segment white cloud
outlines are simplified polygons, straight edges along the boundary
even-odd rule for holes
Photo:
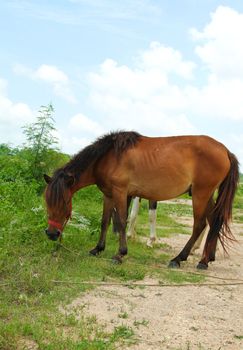
[[[107,129],[117,129],[117,128],[138,130],[143,133],[155,135],[162,134],[188,133],[195,132],[195,128],[188,119],[184,111],[188,103],[187,98],[183,90],[177,84],[170,82],[170,78],[192,79],[195,66],[191,61],[185,61],[179,52],[171,48],[165,47],[161,44],[155,42],[150,45],[149,49],[141,53],[135,60],[135,69],[124,65],[120,65],[113,60],[109,59],[105,60],[100,66],[98,72],[90,73],[89,77],[90,91],[90,100],[92,104],[101,117],[99,121]]]
[[[104,91],[112,90],[113,95],[121,96],[129,98],[142,99],[146,99],[148,96],[160,94],[163,89],[166,90],[168,86],[168,80],[171,75],[178,78],[189,79],[193,78],[193,72],[196,66],[193,62],[184,60],[180,52],[156,42],[152,42],[148,50],[141,52],[139,56],[135,59],[135,68],[133,69],[124,65],[120,65],[115,61],[111,59],[106,59],[100,66],[99,73],[91,73],[89,78],[92,86],[95,86],[95,90]]]
[[[89,144],[94,141],[94,139],[103,134],[107,131],[101,124],[94,120],[81,113],[79,113],[70,118],[67,128],[60,133],[59,138],[61,143],[61,147],[71,154],[75,153]]]
[[[67,75],[55,66],[43,64],[42,65],[37,68],[37,69],[33,74],[33,76],[37,79],[43,80],[50,83],[56,83],[67,84],[69,81]]]
[[[229,133],[231,134],[227,135],[226,144],[229,145],[230,151],[234,153],[237,157],[240,163],[240,168],[242,173],[243,171],[243,130],[241,129],[240,131],[236,130],[235,133]]]
[[[211,21],[200,31],[196,29],[191,29],[192,38],[197,42],[202,42],[196,46],[195,51],[207,68],[221,79],[243,78],[243,47],[242,43],[243,23],[243,13],[240,13],[230,7],[220,6],[211,15]]]
[[[105,131],[104,130],[101,125],[89,118],[81,113],[79,113],[71,118],[69,124],[69,130],[71,131],[87,133],[92,136],[96,136],[101,134]]]
[[[15,63],[13,66],[13,71],[15,74],[25,76],[29,78],[33,79],[33,70],[28,67],[27,67],[24,65],[19,63]]]
[[[4,79],[0,78],[0,93],[1,95],[5,95],[7,90],[7,81]]]
[[[15,64],[13,68],[14,72],[19,75],[22,75],[34,80],[46,82],[46,83],[50,84],[55,94],[60,97],[71,103],[77,103],[76,99],[70,87],[71,83],[67,75],[61,70],[55,66],[51,65],[41,64],[35,71],[26,66],[21,64]]]
[[[242,100],[243,84],[243,80],[238,79],[234,79],[220,80],[212,74],[208,80],[208,84],[200,88],[196,87],[188,87],[187,89],[188,101],[190,101],[188,108],[188,112],[196,116],[205,118],[210,119],[222,120],[243,121],[243,105]]]
[[[76,154],[77,152],[85,147],[91,143],[94,139],[91,137],[85,137],[81,135],[79,136],[67,135],[66,131],[60,138],[61,147],[69,154]]]
[[[179,76],[186,79],[193,79],[193,72],[196,67],[195,63],[191,61],[184,61],[181,53],[178,51],[170,47],[167,47],[157,42],[151,42],[149,50],[143,51],[139,60],[141,68],[147,71],[152,70],[157,72],[164,73],[166,76],[171,73]]]
[[[9,99],[7,95],[7,81],[0,78],[0,114],[1,136],[0,143],[9,143],[10,139],[15,146],[23,142],[23,134],[21,128],[21,126],[33,121],[33,117],[34,115],[30,107],[26,104],[22,102],[14,102]]]
[[[207,79],[205,84],[200,87],[195,86],[187,90],[188,98],[191,96],[190,108],[196,115],[211,118],[235,120],[243,120],[243,106],[242,102],[243,82],[243,47],[242,43],[243,23],[243,14],[236,11],[228,7],[220,6],[211,15],[211,21],[200,31],[195,28],[190,31],[193,39],[199,44],[195,47],[195,52],[199,57],[204,67],[206,67]]]

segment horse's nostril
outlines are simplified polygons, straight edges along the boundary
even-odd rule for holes
[[[47,236],[50,240],[57,241],[61,234],[61,231],[57,230],[56,232],[51,232],[47,229],[45,229],[45,232]]]

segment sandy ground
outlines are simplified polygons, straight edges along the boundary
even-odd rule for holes
[[[131,289],[125,286],[119,286],[99,287],[89,293],[82,295],[65,308],[70,313],[75,311],[75,315],[95,316],[98,322],[103,325],[110,331],[119,326],[124,325],[133,329],[137,343],[130,346],[123,345],[122,349],[143,350],[172,349],[189,350],[210,350],[239,350],[243,348],[243,225],[234,224],[233,231],[239,242],[234,248],[229,257],[225,257],[221,250],[217,251],[217,260],[209,266],[206,274],[223,278],[223,280],[208,278],[207,281],[213,283],[227,283],[241,281],[242,285],[169,287],[148,287]],[[174,237],[161,240],[170,245],[177,254],[190,236],[184,235],[178,235]],[[200,255],[196,254],[182,265],[182,269],[194,269]],[[157,280],[148,279],[142,282],[158,284]],[[237,281],[228,281],[232,278]]]

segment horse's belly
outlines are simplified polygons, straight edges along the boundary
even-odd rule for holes
[[[161,200],[165,200],[177,197],[188,190],[191,184],[189,180],[187,179],[179,181],[171,181],[170,179],[166,179],[166,181],[162,181],[164,179],[156,180],[151,179],[147,181],[136,181],[136,185],[134,182],[128,191],[130,195],[137,196],[147,199],[160,201]]]

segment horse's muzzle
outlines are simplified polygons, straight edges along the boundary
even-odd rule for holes
[[[53,241],[57,241],[61,234],[62,233],[58,230],[55,232],[49,232],[47,228],[45,231],[45,232],[48,238]]]

